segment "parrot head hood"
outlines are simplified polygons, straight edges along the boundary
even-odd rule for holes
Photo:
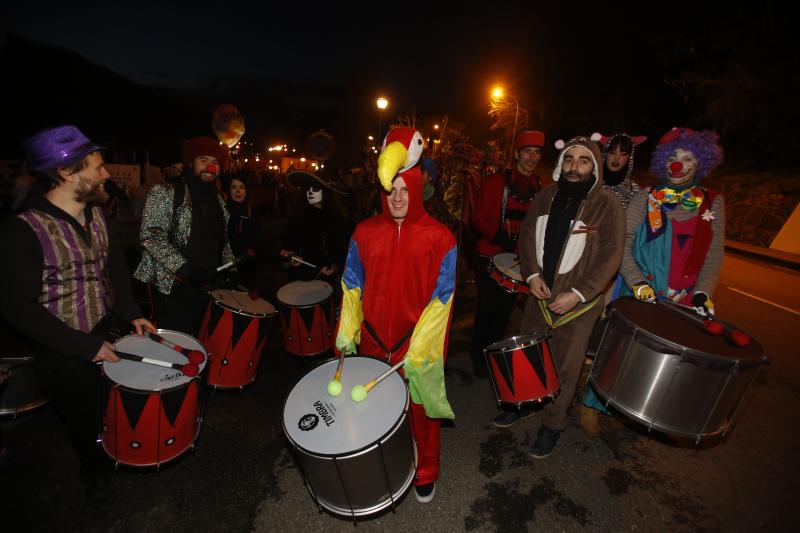
[[[385,191],[391,191],[392,183],[396,175],[407,171],[416,165],[420,158],[424,147],[424,142],[421,133],[412,127],[399,127],[389,131],[384,140],[378,160],[377,173],[381,184]]]

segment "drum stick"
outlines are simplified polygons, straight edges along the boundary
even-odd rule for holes
[[[176,351],[181,353],[188,358],[190,363],[199,364],[205,359],[205,355],[200,350],[189,350],[169,341],[156,333],[148,332],[148,335],[150,339]]]
[[[216,272],[220,272],[226,270],[236,264],[237,260],[233,260],[226,263],[218,267],[217,266]]]
[[[340,355],[339,360],[335,374],[333,380],[329,383],[327,387],[327,391],[330,395],[335,397],[341,394],[342,388],[341,381],[341,377],[345,353],[343,350]]]
[[[732,328],[709,313],[705,314],[692,307],[688,307],[666,300],[658,300],[658,303],[667,304],[666,308],[674,311],[702,326],[707,333],[717,336],[725,334],[727,339],[739,347],[746,347],[750,342],[750,337],[745,333],[737,329]]]
[[[319,267],[315,265],[305,261],[298,257],[296,256],[292,255],[288,257],[292,260],[308,266],[315,269],[319,268]]]
[[[172,363],[155,359],[152,359],[137,355],[123,352],[116,352],[116,355],[123,359],[166,368],[170,368],[178,370],[188,377],[192,377],[198,374],[199,370],[198,365],[191,363],[182,364]]]
[[[404,363],[404,359],[403,359],[378,377],[374,379],[365,385],[364,386],[365,391],[368,392],[391,374],[399,369]]]

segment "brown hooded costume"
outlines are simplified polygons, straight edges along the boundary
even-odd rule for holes
[[[549,304],[561,293],[572,291],[582,300],[570,311],[577,316],[551,331],[552,336],[549,342],[559,374],[561,392],[544,410],[543,425],[555,430],[565,430],[568,407],[572,402],[591,331],[602,310],[602,292],[619,267],[623,256],[625,233],[624,213],[616,196],[602,187],[602,161],[599,146],[587,137],[577,137],[570,140],[563,148],[553,172],[553,178],[556,183],[545,188],[536,196],[535,204],[528,212],[522,224],[519,243],[520,264],[522,277],[529,281],[535,276],[543,276],[553,296],[544,302]],[[566,184],[558,185],[565,152],[575,146],[581,146],[590,153],[594,163],[593,176],[588,178],[592,184],[580,195],[579,202],[566,221],[560,221],[561,233],[553,229],[559,227],[553,206],[565,204]],[[550,328],[538,301],[531,295],[527,302],[521,326],[521,333],[547,333]],[[547,237],[557,240],[546,245]],[[561,317],[552,314],[553,323]]]

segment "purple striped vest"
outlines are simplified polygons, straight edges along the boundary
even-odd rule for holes
[[[41,246],[44,260],[43,266],[42,289],[38,300],[49,312],[74,329],[89,333],[103,317],[111,304],[107,281],[104,274],[108,261],[109,245],[106,219],[100,207],[94,207],[92,211],[93,217],[88,229],[90,244],[86,243],[68,220],[54,217],[38,210],[28,210],[17,216],[28,223],[33,230]]]

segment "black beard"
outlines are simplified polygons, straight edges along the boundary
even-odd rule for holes
[[[564,193],[568,197],[575,197],[584,198],[594,184],[595,178],[593,174],[566,173],[562,171],[561,176],[557,184],[560,193]],[[582,181],[569,181],[566,176],[580,176]]]

